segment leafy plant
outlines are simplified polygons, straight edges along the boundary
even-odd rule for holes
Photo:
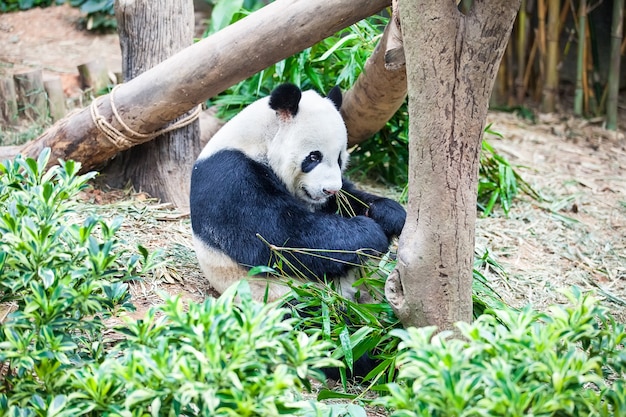
[[[115,17],[114,4],[114,0],[69,0],[70,5],[73,7],[79,7],[81,12],[86,14],[85,23],[87,30],[97,30],[101,31],[114,30],[117,28],[117,21]]]
[[[497,153],[493,147],[485,140],[483,140],[480,160],[478,194],[478,206],[482,211],[485,217],[489,216],[492,212],[495,204],[498,202],[507,217],[513,200],[521,190],[535,200],[542,200],[541,196],[516,172],[507,159]],[[485,133],[489,134],[502,138],[501,134],[493,130],[490,123],[485,129]]]
[[[305,89],[314,89],[321,92],[328,91],[333,85],[340,85],[345,90],[352,86],[376,46],[388,19],[381,16],[373,16],[345,29],[313,46],[266,69],[227,90],[212,101],[220,110],[220,116],[228,119],[259,97],[268,95],[275,86],[284,82],[291,82]],[[347,174],[353,177],[367,178],[403,189],[408,181],[408,115],[406,102],[380,132],[351,150],[351,164]],[[490,215],[498,202],[507,216],[513,200],[521,191],[536,199],[541,198],[503,156],[499,155],[484,139],[482,143],[479,189],[478,194],[478,206],[485,216]],[[225,1],[219,1],[214,11],[221,28],[228,20],[235,21],[248,13],[244,11],[236,12],[236,3],[228,3],[228,6],[218,7]],[[501,137],[499,133],[492,130],[491,125],[486,127],[485,133]]]
[[[328,92],[334,85],[339,85],[345,90],[353,84],[375,46],[387,19],[379,16],[373,16],[339,32],[334,35],[307,49],[276,64],[271,66],[225,91],[210,102],[220,107],[220,117],[229,118],[260,97],[268,95],[275,86],[281,83],[288,82],[294,83],[304,89],[315,89],[321,92]],[[239,20],[250,12],[243,10],[239,13],[233,13],[231,22]]]
[[[63,4],[66,0],[0,0],[0,12],[2,13],[20,10],[27,10],[36,7],[45,7],[49,6],[53,3],[58,5]]]
[[[554,416],[626,416],[626,352],[623,345],[626,338],[624,325],[617,323],[593,296],[582,294],[574,288],[568,295],[572,306],[554,306],[547,312],[540,312],[527,308],[520,311],[504,308],[495,311],[493,315],[483,315],[472,324],[458,323],[459,338],[453,338],[451,332],[437,333],[434,327],[394,330],[394,334],[402,339],[397,360],[398,380],[386,386],[387,393],[374,402],[391,410],[391,416],[524,416],[531,415]]]
[[[77,218],[74,198],[95,174],[77,175],[81,165],[69,160],[46,170],[50,154],[47,148],[36,160],[19,156],[15,160],[3,162],[0,166],[0,305],[2,327],[0,333],[0,414],[16,404],[31,402],[36,406],[61,385],[69,369],[104,359],[103,320],[120,310],[132,309],[126,281],[137,277],[152,266],[153,258],[141,247],[141,255],[126,254],[114,236],[120,225],[119,221],[109,222],[90,216],[80,223]]]
[[[67,2],[73,7],[80,7],[81,12],[86,14],[85,25],[88,30],[98,30],[102,31],[113,30],[117,29],[117,22],[114,15],[114,0],[0,0],[0,13],[22,10],[27,10],[36,7],[47,7],[53,4],[60,5]]]
[[[125,341],[115,347],[103,363],[78,370],[73,376],[73,386],[80,400],[90,404],[97,413],[118,413],[123,411],[129,415],[228,416],[253,416],[300,415],[300,409],[310,407],[299,399],[299,391],[310,388],[310,378],[323,379],[319,367],[336,365],[326,354],[327,344],[314,335],[293,331],[292,320],[284,319],[288,311],[273,304],[262,304],[253,301],[245,280],[237,287],[233,287],[218,299],[208,298],[202,303],[185,306],[178,298],[166,300],[163,306],[152,309],[143,320],[131,321],[117,330],[125,335]],[[101,392],[109,393],[104,402]]]

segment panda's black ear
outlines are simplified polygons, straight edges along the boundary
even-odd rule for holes
[[[342,101],[342,94],[340,89],[339,86],[334,86],[329,92],[327,96],[334,104],[337,110],[341,109]]]
[[[285,83],[287,84],[282,84],[275,88],[270,95],[269,106],[280,115],[288,117],[288,116],[292,117],[296,115],[298,111],[298,107],[302,94],[300,88],[293,84]]]

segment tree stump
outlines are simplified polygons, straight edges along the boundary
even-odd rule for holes
[[[17,94],[17,101],[19,114],[29,121],[36,124],[42,124],[48,119],[48,107],[46,94],[43,83],[43,75],[41,69],[31,71],[13,75]]]
[[[186,0],[178,2],[155,2],[148,0],[121,0],[116,3],[116,14],[122,54],[122,69],[125,82],[132,79],[193,43],[194,25],[193,0]],[[105,170],[109,177],[109,184],[116,186],[123,186],[130,180],[134,187],[162,200],[171,202],[184,211],[188,209],[189,188],[191,168],[200,150],[198,121],[171,132],[166,133],[149,142],[134,147],[120,154]]]
[[[111,82],[106,64],[103,59],[99,59],[77,66],[79,74],[81,85],[83,89],[91,89],[94,96],[101,94],[101,92],[106,90]]]
[[[50,116],[53,122],[55,122],[63,118],[66,114],[67,110],[64,91],[63,90],[62,81],[60,77],[55,77],[44,80],[44,87],[47,94]]]
[[[12,78],[0,78],[0,125],[9,126],[16,124],[18,117],[18,112],[17,97],[14,82]]]

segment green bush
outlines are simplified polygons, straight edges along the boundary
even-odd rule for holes
[[[557,416],[562,417],[601,416],[626,416],[626,352],[623,345],[626,338],[624,326],[615,322],[594,297],[581,294],[575,290],[569,295],[572,307],[554,307],[544,313],[527,308],[520,311],[505,308],[480,317],[472,324],[460,323],[458,329],[463,338],[452,338],[450,332],[437,333],[434,327],[393,331],[402,339],[397,362],[399,368],[397,382],[386,385],[387,393],[375,402],[392,410],[391,417],[427,416]]]
[[[73,7],[79,7],[81,12],[86,15],[85,24],[87,30],[95,30],[104,31],[117,29],[117,21],[115,17],[114,0],[69,0],[70,5]]]
[[[45,7],[49,6],[53,3],[59,5],[65,3],[65,0],[0,0],[0,13],[8,12],[20,10],[27,10],[36,7]]]
[[[55,391],[68,370],[92,361],[102,360],[104,355],[103,320],[118,311],[131,308],[126,281],[134,278],[150,266],[150,259],[144,249],[141,256],[125,254],[114,236],[120,221],[109,222],[90,216],[79,223],[73,198],[95,174],[77,175],[80,165],[68,160],[45,171],[50,153],[46,149],[37,160],[19,157],[12,161],[6,161],[0,165],[0,310],[5,312],[0,318],[3,322],[0,334],[0,364],[4,365],[0,376],[0,412],[12,404],[32,401]]]
[[[219,106],[219,116],[229,119],[258,98],[267,95],[280,83],[291,82],[305,89],[313,89],[325,93],[337,84],[345,91],[353,85],[380,38],[389,18],[382,16],[372,16],[336,33],[311,47],[260,72],[230,88],[208,103]],[[351,149],[351,161],[348,173],[351,177],[358,179],[368,178],[401,189],[405,188],[408,181],[408,110],[405,102],[383,129],[366,141]],[[526,183],[505,158],[498,153],[483,139],[480,161],[478,207],[486,217],[493,212],[494,207],[498,202],[507,216],[513,200],[521,191],[536,199],[540,199],[539,195]],[[230,2],[223,0],[216,5],[212,15],[221,23],[213,31],[219,30],[228,22],[234,22],[250,12],[238,9],[243,2]],[[502,137],[487,125],[484,133]]]
[[[326,357],[328,346],[315,337],[294,331],[290,320],[284,320],[287,311],[271,304],[253,302],[244,280],[241,285],[232,288],[217,299],[209,298],[202,303],[184,307],[180,299],[168,299],[162,307],[151,310],[145,320],[130,322],[124,327],[117,329],[127,338],[113,350],[102,364],[83,368],[73,374],[73,388],[83,404],[90,404],[98,413],[140,416],[146,415],[207,416],[269,416],[301,414],[307,403],[300,401],[299,391],[310,388],[310,378],[324,380],[319,367],[336,364]],[[242,301],[235,304],[235,295]]]
[[[36,7],[47,7],[53,4],[60,5],[67,2],[73,7],[79,7],[82,13],[86,14],[85,21],[85,25],[88,30],[99,30],[103,31],[110,30],[115,30],[117,27],[117,22],[114,13],[114,0],[0,0],[0,13],[22,10],[27,10]]]

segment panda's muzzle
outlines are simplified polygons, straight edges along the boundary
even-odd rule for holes
[[[325,203],[327,199],[333,195],[335,195],[338,191],[322,189],[323,194],[316,197],[315,197],[310,193],[306,187],[301,187],[301,189],[308,200],[309,203],[317,204],[321,204]]]

